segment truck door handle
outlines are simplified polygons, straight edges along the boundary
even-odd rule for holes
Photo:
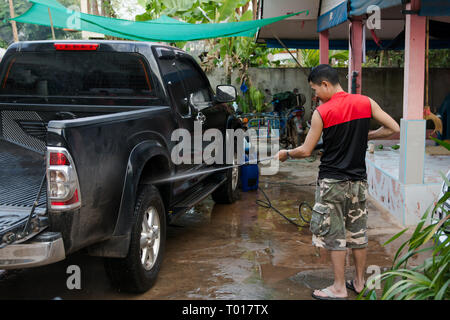
[[[202,124],[204,124],[205,120],[206,122],[206,117],[202,112],[198,112],[196,117],[196,121],[198,121]]]

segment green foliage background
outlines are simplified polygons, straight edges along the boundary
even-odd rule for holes
[[[31,24],[17,23],[18,34],[20,41],[35,40],[43,40],[52,39],[51,27],[49,27]],[[9,1],[7,0],[0,0],[0,47],[5,48],[13,42],[13,36],[11,24],[8,20],[10,18]],[[27,11],[31,7],[31,3],[25,0],[13,0],[14,8],[16,16],[20,15]],[[81,32],[66,32],[61,29],[55,28],[55,35],[57,39],[77,39],[81,38]],[[59,0],[60,3],[67,7],[74,5],[79,5],[79,0]]]

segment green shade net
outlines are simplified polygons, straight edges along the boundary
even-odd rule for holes
[[[304,13],[308,14],[308,11],[303,11],[283,16],[251,21],[225,23],[205,24],[191,24],[180,21],[164,16],[156,20],[140,21],[133,21],[86,14],[70,10],[59,3],[55,0],[30,0],[33,4],[31,8],[23,14],[13,19],[17,22],[36,24],[47,26],[51,26],[49,11],[53,22],[53,26],[57,28],[68,28],[68,29],[89,31],[127,39],[149,41],[159,41],[172,42],[196,40],[212,38],[239,36],[245,36],[252,37],[260,27],[288,18],[292,16]]]

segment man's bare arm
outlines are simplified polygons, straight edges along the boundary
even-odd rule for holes
[[[370,98],[372,113],[372,117],[383,126],[376,130],[369,131],[368,136],[369,140],[375,139],[386,138],[390,137],[392,134],[400,132],[400,128],[397,122],[390,116],[384,111],[381,108],[375,101]]]

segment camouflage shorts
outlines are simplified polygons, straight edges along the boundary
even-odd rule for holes
[[[367,233],[367,210],[366,206],[367,186],[367,181],[346,181],[331,179],[323,179],[318,181],[315,203],[312,213],[310,225],[310,229],[313,234],[312,240],[313,246],[320,247],[330,250],[345,250],[348,248],[362,248],[367,247],[368,242]]]

